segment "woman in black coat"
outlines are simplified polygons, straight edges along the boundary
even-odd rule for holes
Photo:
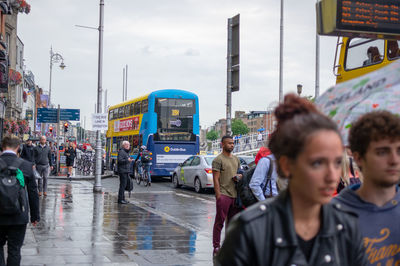
[[[66,158],[66,163],[68,170],[67,178],[68,177],[69,179],[72,173],[72,169],[74,164],[74,160],[76,156],[76,151],[73,143],[71,142],[70,141],[69,146],[65,152]]]

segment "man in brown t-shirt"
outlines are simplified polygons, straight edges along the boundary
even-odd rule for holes
[[[215,256],[219,250],[220,246],[220,238],[222,229],[226,219],[228,224],[230,220],[239,210],[235,205],[235,200],[237,196],[237,192],[235,187],[235,183],[233,179],[237,175],[237,171],[240,167],[240,162],[238,158],[232,154],[234,147],[234,142],[232,136],[224,136],[221,141],[222,143],[222,153],[215,158],[212,163],[212,168],[216,201],[216,215],[213,230],[213,245],[214,249],[213,254]]]

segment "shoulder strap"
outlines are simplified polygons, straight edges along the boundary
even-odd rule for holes
[[[2,171],[8,167],[8,166],[2,158],[0,158],[0,171]]]
[[[264,196],[265,194],[266,188],[269,182],[270,186],[270,193],[272,196],[272,185],[271,178],[273,167],[273,162],[270,157],[264,157],[267,158],[269,161],[269,168],[267,172],[265,186],[264,184],[263,191]]]

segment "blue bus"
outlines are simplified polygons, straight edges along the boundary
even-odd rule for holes
[[[170,176],[177,165],[182,162],[188,157],[199,153],[199,107],[197,95],[187,91],[170,89],[172,90],[159,90],[143,96],[109,107],[108,125],[106,145],[106,159],[110,166],[115,170],[117,155],[123,141],[126,140],[130,142],[131,146],[131,156],[135,159],[138,150],[141,145],[145,145],[152,154],[152,165],[150,170],[151,176]]]

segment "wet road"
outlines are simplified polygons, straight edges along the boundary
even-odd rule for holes
[[[94,194],[92,181],[69,181],[53,179],[49,181],[49,189],[47,198],[41,198],[41,221],[37,227],[28,229],[22,253],[22,265],[136,265],[201,265],[212,265],[212,228],[215,215],[215,202],[213,193],[198,194],[190,189],[174,189],[170,182],[158,182],[149,187],[135,185],[134,190],[129,200],[131,204],[123,205],[117,205],[117,191],[119,183],[117,178],[102,179],[104,194]]]

